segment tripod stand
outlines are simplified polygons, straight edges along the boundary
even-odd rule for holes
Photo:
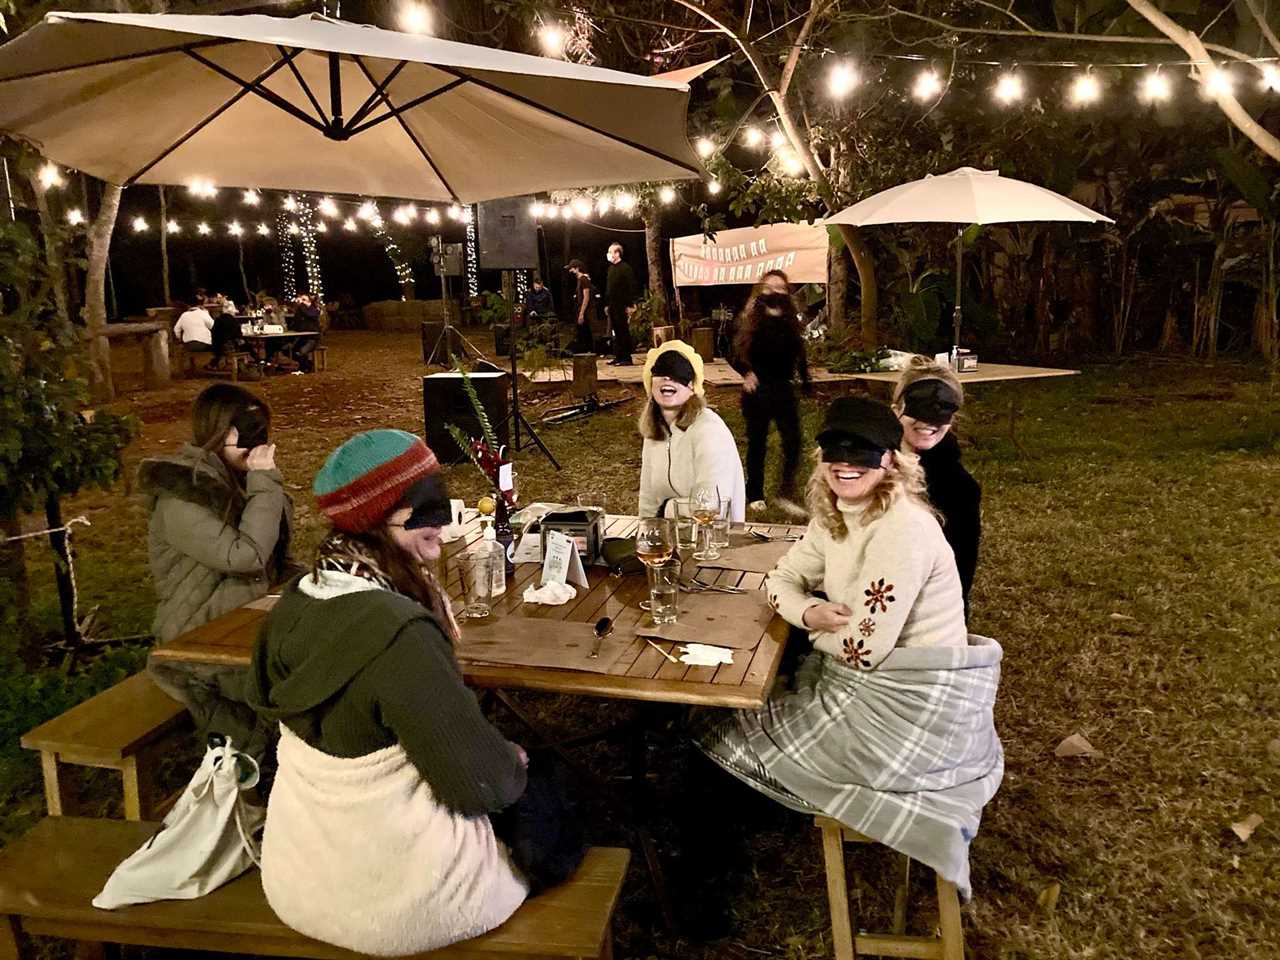
[[[449,366],[451,362],[453,344],[457,343],[464,357],[470,356],[476,359],[484,359],[484,354],[451,323],[452,316],[449,275],[443,273],[442,277],[444,293],[444,325],[426,360],[427,365]]]
[[[517,358],[515,324],[512,323],[508,337],[509,355],[511,367],[511,408],[505,420],[511,424],[511,450],[518,452],[523,449],[521,437],[521,425],[526,431],[530,440],[547,458],[558,472],[561,468],[559,463],[521,411],[519,399]]]

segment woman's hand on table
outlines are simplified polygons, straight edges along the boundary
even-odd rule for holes
[[[811,630],[832,633],[836,632],[848,625],[853,614],[853,610],[843,603],[822,602],[809,607],[805,610],[802,618],[805,626]]]

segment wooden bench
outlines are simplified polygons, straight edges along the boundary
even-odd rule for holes
[[[964,960],[964,944],[958,893],[955,884],[935,876],[939,917],[938,936],[911,936],[905,934],[906,910],[908,896],[911,860],[905,856],[902,881],[896,892],[892,933],[854,933],[850,912],[844,860],[844,843],[877,843],[873,839],[846,827],[834,819],[818,815],[814,824],[821,832],[832,925],[835,960],[852,960],[863,954],[931,960]]]
[[[150,389],[171,381],[169,351],[169,326],[166,321],[150,321],[110,323],[101,328],[101,336],[109,342],[116,339],[134,340],[141,342],[145,386]]]
[[[112,943],[238,954],[352,960],[357,954],[307,938],[284,925],[267,904],[256,868],[198,900],[154,902],[106,912],[90,905],[116,865],[152,836],[157,824],[75,818],[48,818],[0,852],[0,913],[10,921],[0,931],[0,960],[18,960],[21,934],[58,936],[90,944]],[[572,958],[579,960],[609,960],[612,955],[611,920],[630,856],[626,849],[592,848],[572,880],[526,902],[503,926],[482,936],[421,955],[436,960],[494,960]]]
[[[48,814],[59,817],[63,812],[62,780],[64,763],[119,770],[123,778],[124,813],[127,820],[140,820],[149,812],[144,808],[153,796],[148,755],[159,743],[188,728],[191,720],[184,706],[161,690],[145,673],[136,674],[26,733],[20,741],[23,748],[40,751]]]

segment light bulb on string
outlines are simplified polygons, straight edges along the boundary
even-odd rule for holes
[[[256,228],[257,234],[261,236],[270,236],[270,230],[264,223],[259,223]]]
[[[859,78],[856,69],[849,62],[839,62],[830,69],[827,80],[829,93],[836,99],[842,99],[849,95],[858,84]]]
[[[339,211],[336,203],[331,197],[325,196],[317,204],[317,211],[323,216],[331,218],[335,218],[339,216]]]
[[[608,213],[612,207],[612,203],[610,199],[607,195],[602,195],[597,199],[596,206],[597,214],[602,216]]]
[[[327,224],[322,221],[317,223],[314,228],[316,233],[328,233],[328,228]]]
[[[404,204],[397,208],[393,213],[393,219],[402,226],[406,226],[413,222],[417,219],[417,210],[415,206],[411,204]]]
[[[343,226],[345,231],[352,232],[356,232],[358,228],[355,218],[349,217],[344,222]]]
[[[769,141],[770,148],[776,151],[787,145],[788,141],[786,135],[780,130],[775,130],[770,134]]]
[[[375,230],[381,230],[384,226],[384,219],[378,214],[376,214],[368,221]]]
[[[529,206],[529,212],[531,217],[535,219],[540,219],[545,215],[546,205],[540,201],[534,201]]]
[[[248,205],[253,206],[258,206],[260,203],[260,195],[256,190],[248,189],[243,192],[243,202]]]
[[[659,199],[662,204],[667,205],[673,202],[677,197],[676,191],[671,185],[664,185],[659,192]]]
[[[797,177],[805,172],[805,168],[803,163],[799,157],[793,150],[788,149],[780,152],[777,156],[779,162],[783,170],[788,176]]]
[[[134,232],[139,233],[145,232],[148,230],[149,226],[145,218],[141,216],[137,216],[133,218],[131,225]]]
[[[37,177],[40,184],[43,189],[47,190],[61,185],[65,182],[57,166],[50,162],[44,164],[38,172]]]
[[[418,34],[430,34],[432,29],[432,21],[431,12],[424,3],[408,1],[404,2],[399,13],[398,22],[402,32]]]
[[[716,195],[720,193],[722,189],[721,183],[718,180],[714,179],[707,184],[708,193],[712,195]]]
[[[616,209],[622,212],[628,212],[634,209],[636,202],[636,198],[633,194],[623,191],[615,195],[613,203]]]
[[[710,139],[706,137],[700,137],[695,143],[695,147],[696,151],[701,158],[706,159],[710,157],[715,153],[716,147],[715,143]]]
[[[994,90],[994,96],[1001,104],[1008,105],[1022,99],[1025,91],[1023,80],[1020,75],[1014,72],[1006,72],[999,77]]]
[[[80,225],[86,221],[83,212],[78,208],[71,208],[66,213],[66,219],[69,224],[73,226]]]
[[[470,224],[473,219],[473,213],[470,206],[460,208],[459,218],[463,224]]]
[[[550,57],[561,58],[565,53],[568,36],[564,28],[557,23],[553,22],[545,24],[538,29],[537,36],[540,44],[545,54]]]
[[[743,141],[745,145],[752,148],[756,148],[762,145],[765,138],[763,133],[759,127],[755,126],[749,126],[744,130],[743,137]]]
[[[209,236],[213,230],[207,222],[202,222],[197,225],[197,233],[202,236]]]
[[[297,236],[301,234],[301,229],[298,223],[294,222],[289,224],[288,229],[289,236]]]
[[[1203,74],[1203,92],[1206,97],[1213,98],[1234,93],[1235,77],[1227,70],[1211,66],[1208,71]]]
[[[942,92],[943,88],[942,80],[934,70],[928,69],[919,74],[913,86],[912,93],[915,99],[922,101],[934,99]]]
[[[1100,100],[1102,92],[1101,85],[1097,78],[1090,71],[1076,77],[1071,86],[1070,93],[1071,102],[1076,105],[1086,105],[1095,103]]]
[[[201,178],[195,178],[188,183],[188,189],[191,194],[199,198],[206,199],[211,199],[216,196],[218,189],[210,180]]]
[[[367,222],[372,222],[374,218],[378,216],[377,206],[372,201],[364,201],[358,209],[356,217]]]
[[[181,227],[179,223],[172,220],[170,220],[165,222],[165,229],[168,234],[176,235],[181,233]]]
[[[593,207],[591,201],[588,197],[579,195],[572,202],[573,213],[580,219],[584,219],[591,214]]]
[[[559,207],[559,211],[561,218],[567,221],[573,219],[574,213],[571,205],[566,204]]]
[[[1260,87],[1263,92],[1273,92],[1280,91],[1280,67],[1273,63],[1266,63],[1261,68]]]
[[[296,212],[298,208],[298,202],[293,195],[287,195],[283,202],[283,209],[287,212]]]
[[[1141,82],[1139,95],[1142,100],[1148,102],[1160,102],[1167,101],[1171,95],[1171,84],[1168,78],[1157,69],[1145,75]]]
[[[549,204],[545,210],[545,214],[548,219],[558,219],[560,214],[560,206],[553,204]]]
[[[461,206],[455,203],[448,208],[448,214],[451,219],[457,220],[461,220],[462,216],[462,210]]]
[[[228,228],[229,233],[233,236],[238,237],[243,236],[244,230],[238,221],[232,221]]]
[[[440,214],[437,208],[432,207],[426,211],[425,216],[426,222],[431,225],[436,225],[440,223]]]

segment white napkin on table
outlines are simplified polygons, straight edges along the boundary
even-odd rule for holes
[[[573,599],[576,595],[576,588],[570,584],[550,583],[536,588],[531,585],[524,590],[523,597],[524,602],[548,605],[561,605]]]
[[[691,643],[678,648],[683,651],[679,659],[683,663],[694,665],[710,665],[733,664],[733,654],[731,649],[705,644]]]

